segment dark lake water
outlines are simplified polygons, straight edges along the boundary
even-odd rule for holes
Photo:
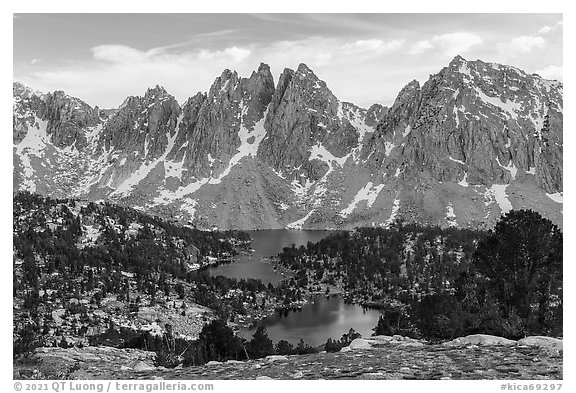
[[[283,276],[273,270],[272,266],[261,261],[261,257],[266,257],[275,256],[281,252],[284,247],[289,247],[293,244],[296,246],[305,245],[309,242],[316,242],[336,232],[337,231],[317,230],[282,230],[271,230],[247,231],[250,235],[252,239],[252,247],[255,251],[250,255],[242,255],[235,258],[235,262],[223,265],[210,269],[210,274],[215,276],[222,275],[227,277],[239,279],[245,278],[260,278],[265,285],[270,282],[274,283],[284,278]]]
[[[324,296],[318,296],[312,299],[313,303],[307,304],[299,311],[292,311],[286,316],[274,315],[268,317],[258,323],[265,326],[269,336],[275,344],[282,339],[295,344],[301,339],[313,346],[324,344],[328,338],[338,339],[351,328],[365,337],[372,335],[372,330],[376,325],[380,312],[376,310],[364,309],[358,305],[346,304],[339,296],[328,299]],[[240,330],[240,335],[250,340],[257,328]]]
[[[328,299],[324,296],[318,296],[300,310],[291,312],[286,316],[272,315],[259,322],[267,328],[269,337],[276,343],[283,339],[296,344],[301,338],[310,345],[317,346],[325,343],[329,337],[338,339],[351,328],[365,336],[370,336],[381,312],[374,310],[365,310],[360,306],[347,304],[339,297],[332,297]],[[259,278],[266,284],[270,282],[274,283],[285,278],[273,270],[272,266],[261,261],[262,257],[276,256],[284,247],[305,245],[308,241],[316,242],[336,231],[302,230],[263,230],[261,231],[248,231],[252,239],[252,247],[254,251],[250,256],[238,256],[235,262],[212,269],[210,273],[239,279],[244,278]],[[240,330],[240,336],[250,339],[256,328]]]

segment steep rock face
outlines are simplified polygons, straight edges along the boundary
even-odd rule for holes
[[[63,91],[57,91],[45,94],[35,91],[15,81],[13,85],[14,108],[14,143],[18,144],[24,139],[29,126],[38,127],[40,122],[45,122],[46,133],[50,136],[50,141],[55,147],[63,148],[75,145],[79,151],[86,145],[84,130],[90,127],[94,127],[101,122],[100,113],[98,107],[92,108],[80,99],[66,95]]]
[[[58,197],[68,196],[76,194],[78,184],[83,180],[87,168],[90,164],[91,159],[87,154],[93,138],[101,129],[103,122],[99,109],[91,107],[77,98],[71,97],[60,91],[44,94],[33,90],[18,83],[13,84],[13,155],[14,169],[13,184],[14,190],[22,189]]]
[[[161,87],[150,88],[143,97],[129,97],[118,110],[100,111],[62,93],[43,94],[14,83],[14,187],[53,196],[74,196],[90,199],[108,199],[206,228],[350,228],[369,225],[388,225],[397,218],[442,226],[489,227],[509,209],[531,208],[562,225],[562,125],[563,119],[562,84],[525,73],[517,68],[457,58],[423,84],[413,81],[403,88],[390,109],[374,103],[368,110],[337,99],[326,85],[303,63],[294,71],[286,68],[275,85],[268,66],[263,64],[246,79],[227,69],[216,79],[208,92],[191,96],[182,107]]]
[[[257,122],[261,120],[274,92],[273,78],[267,65],[261,64],[257,72],[253,72],[250,78],[239,78],[236,72],[225,70],[220,77],[216,79],[207,96],[199,94],[190,99],[184,107],[185,116],[180,127],[174,150],[169,157],[177,160],[182,157],[189,176],[198,179],[221,175],[228,168],[230,160],[241,150],[256,145],[261,136],[258,130],[254,131]]]
[[[111,158],[115,165],[106,167],[108,160],[103,161],[100,170],[94,180],[98,183],[90,188],[89,198],[96,198],[102,192],[117,201],[134,205],[185,221],[193,221],[198,210],[203,212],[196,217],[197,224],[207,227],[237,225],[252,228],[274,225],[273,221],[258,216],[261,205],[246,198],[241,202],[244,219],[231,219],[224,216],[236,202],[230,199],[217,197],[235,188],[236,179],[240,185],[248,183],[255,175],[250,161],[255,159],[259,143],[265,136],[263,125],[265,113],[274,91],[274,83],[268,66],[262,63],[257,71],[253,72],[250,78],[239,78],[237,73],[226,70],[217,78],[207,94],[199,93],[189,99],[180,110],[172,97],[159,99],[165,103],[160,107],[156,129],[138,129],[140,124],[146,125],[148,119],[153,123],[154,114],[141,109],[155,106],[154,102],[148,103],[147,95],[158,98],[158,94],[147,94],[143,99],[131,98],[110,120],[110,124],[117,118],[121,120],[115,130],[126,130],[110,134],[104,131],[102,151]],[[133,113],[142,113],[142,120],[134,120]],[[114,142],[114,135],[120,135],[119,142]],[[243,165],[251,169],[247,172],[242,170]],[[137,151],[127,157],[125,152]],[[214,218],[213,209],[220,214]],[[123,146],[112,149],[107,146]],[[161,97],[166,97],[166,93],[162,91]],[[149,137],[158,135],[157,140]],[[138,152],[143,158],[138,160]]]
[[[527,200],[514,200],[513,194],[527,195],[527,188],[533,181],[546,192],[539,192],[538,198],[544,197],[544,205],[554,200],[546,200],[545,194],[556,194],[562,192],[562,85],[557,82],[546,81],[536,75],[529,75],[515,68],[479,61],[469,62],[458,56],[445,68],[431,77],[421,88],[415,80],[405,87],[377,127],[374,138],[364,145],[362,156],[371,173],[382,172],[401,187],[396,199],[401,206],[400,213],[407,218],[426,222],[433,221],[456,225],[454,209],[462,198],[472,199],[472,203],[457,210],[468,210],[465,221],[472,222],[476,226],[494,221],[499,215],[513,208],[526,207]],[[445,190],[445,182],[458,184],[460,188]],[[559,219],[553,213],[550,218]]]
[[[420,90],[416,81],[407,85],[399,95],[394,105],[378,126],[375,143],[367,146],[367,152],[382,150],[387,140],[401,132],[409,138],[402,150],[403,164],[417,163],[410,166],[411,170],[428,169],[437,181],[459,181],[466,173],[469,182],[478,184],[507,183],[514,179],[519,171],[526,173],[535,172],[539,185],[550,184],[545,190],[555,192],[562,190],[558,180],[561,176],[562,165],[546,165],[555,169],[553,174],[544,176],[537,163],[542,152],[542,131],[545,118],[550,112],[555,119],[562,114],[562,85],[528,75],[518,69],[479,61],[469,62],[457,56],[446,69],[431,77]],[[548,131],[556,152],[549,152],[550,159],[557,164],[562,152],[561,119]],[[381,168],[385,165],[382,155],[374,154],[371,164]]]
[[[296,72],[286,68],[280,77],[266,120],[265,125],[268,135],[262,143],[258,153],[259,158],[289,179],[305,183],[304,177],[316,182],[330,170],[330,165],[325,162],[329,155],[341,160],[359,141],[359,136],[355,128],[347,121],[343,121],[342,105],[323,82],[304,64],[300,64]]]
[[[17,82],[13,83],[13,143],[16,145],[20,143],[25,137],[30,126],[35,126],[37,122],[35,114],[43,103],[42,99],[43,95],[42,93],[33,90]]]
[[[366,112],[366,124],[374,128],[383,118],[387,113],[389,108],[383,106],[379,104],[372,104]]]
[[[563,190],[563,173],[562,169],[563,165],[563,119],[562,106],[554,105],[549,106],[545,117],[543,126],[540,133],[536,133],[538,148],[535,160],[535,172],[538,185],[550,193],[556,193]]]
[[[63,148],[76,144],[77,149],[81,150],[86,145],[87,141],[83,131],[87,128],[97,126],[101,121],[98,107],[92,108],[84,102],[76,98],[68,96],[62,91],[46,94],[43,99],[44,105],[40,106],[38,113],[41,119],[48,121],[46,132],[51,136],[51,141],[56,147]]]
[[[181,111],[177,101],[160,86],[157,86],[153,89],[148,89],[143,97],[128,97],[117,111],[105,125],[100,142],[105,151],[114,150],[133,153],[133,156],[139,156],[145,160],[153,160],[159,157],[167,147],[168,137],[174,134],[179,115]]]
[[[175,137],[177,126],[181,113],[181,109],[174,97],[168,94],[163,87],[157,86],[152,89],[148,89],[143,97],[129,96],[120,107],[105,124],[100,134],[93,154],[97,161],[93,168],[93,175],[85,192],[90,192],[94,195],[103,190],[119,193],[129,193],[139,181],[143,180],[146,170],[162,159],[171,140]]]

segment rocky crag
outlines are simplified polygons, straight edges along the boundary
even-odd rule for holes
[[[563,85],[513,67],[479,61],[468,61],[458,56],[421,86],[416,80],[404,87],[390,109],[376,104],[367,109],[337,99],[324,82],[303,63],[295,70],[285,69],[275,85],[269,67],[263,63],[248,79],[226,69],[207,92],[194,95],[181,105],[160,86],[147,90],[143,97],[128,97],[116,111],[102,111],[62,92],[42,94],[15,82],[13,89],[14,189],[30,191],[53,197],[74,197],[92,200],[106,199],[205,228],[352,228],[358,226],[387,225],[397,218],[428,224],[478,228],[491,227],[501,214],[513,209],[529,208],[562,225]]]
[[[210,362],[204,366],[169,369],[154,366],[154,353],[130,349],[117,349],[105,347],[65,348],[38,348],[27,364],[14,365],[14,379],[140,379],[151,380],[174,379],[180,380],[195,379],[206,380],[229,379],[278,379],[287,380],[310,379],[418,379],[433,380],[444,379],[561,380],[563,376],[562,340],[546,337],[529,337],[516,341],[488,335],[472,335],[441,344],[429,344],[399,336],[379,336],[355,340],[340,352],[289,356],[273,355],[263,359],[244,361]]]

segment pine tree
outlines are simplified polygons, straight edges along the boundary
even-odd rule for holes
[[[508,212],[496,225],[494,230],[478,244],[473,260],[478,270],[487,280],[487,289],[498,302],[505,319],[516,314],[529,325],[537,322],[534,333],[545,325],[553,303],[552,298],[561,298],[562,284],[562,232],[549,220],[530,210],[522,210]]]
[[[385,320],[383,315],[380,315],[376,326],[372,329],[374,332],[371,336],[385,335],[390,333],[390,327],[387,321]]]
[[[248,352],[251,358],[261,358],[275,353],[274,348],[272,340],[269,337],[266,328],[262,325],[257,328],[257,329],[247,347]]]

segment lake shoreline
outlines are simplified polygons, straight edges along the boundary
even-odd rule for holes
[[[265,325],[272,341],[286,340],[295,343],[301,338],[310,345],[322,346],[328,338],[338,339],[352,327],[364,335],[371,335],[381,313],[375,310],[368,310],[361,305],[361,301],[350,296],[338,282],[331,284],[308,277],[308,283],[302,287],[291,287],[299,292],[299,300],[286,305],[281,297],[273,299],[262,308],[250,309],[247,315],[236,315],[234,319],[234,331],[248,340],[257,326]],[[265,285],[271,283],[276,286],[295,277],[296,272],[281,264],[278,256],[285,247],[299,247],[310,242],[315,242],[341,231],[307,230],[261,230],[257,231],[249,231],[252,241],[250,247],[253,251],[235,256],[233,262],[217,269],[211,269],[210,274],[214,276],[221,275],[239,280],[248,278],[261,279]]]

